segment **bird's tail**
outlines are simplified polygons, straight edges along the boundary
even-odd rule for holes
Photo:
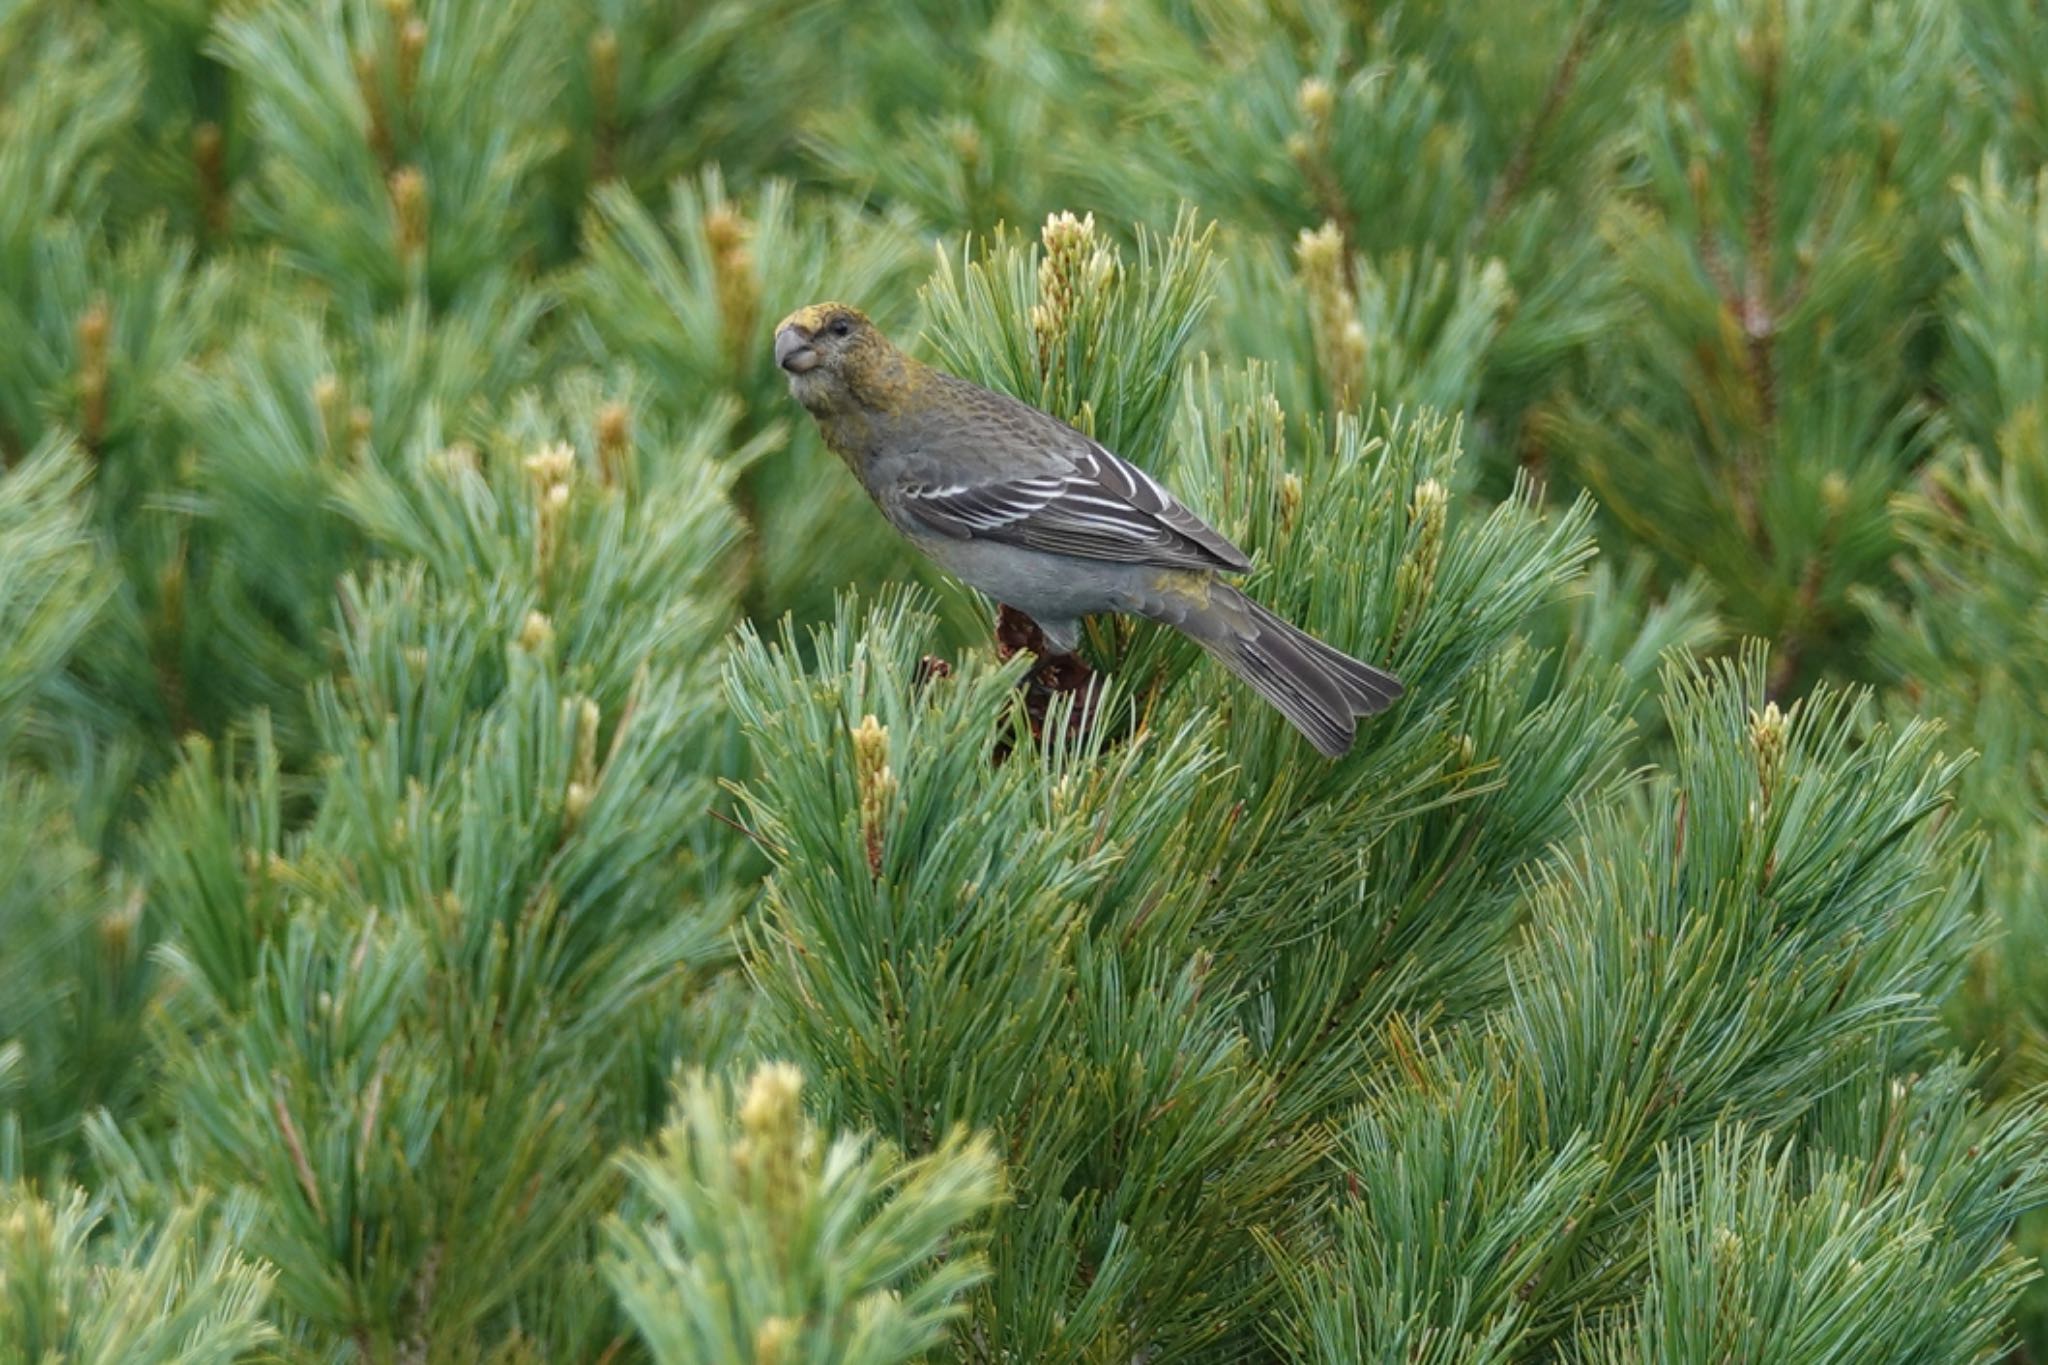
[[[1274,706],[1326,757],[1337,758],[1348,752],[1355,738],[1355,718],[1382,712],[1403,694],[1403,684],[1393,675],[1362,662],[1305,633],[1222,581],[1212,581],[1207,607],[1176,623],[1222,664]]]

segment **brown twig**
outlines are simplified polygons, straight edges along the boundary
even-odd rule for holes
[[[1770,148],[1778,94],[1779,54],[1774,42],[1764,44],[1759,59],[1759,101],[1749,132],[1749,149],[1753,178],[1753,192],[1747,224],[1748,256],[1741,320],[1747,341],[1750,376],[1758,398],[1760,415],[1766,430],[1775,424],[1777,413],[1774,372],[1774,343],[1778,319],[1773,284],[1776,219],[1776,193],[1770,158]]]
[[[300,1184],[316,1216],[325,1222],[324,1205],[302,1141],[282,1091],[284,1082],[282,1076],[273,1074],[273,1085],[277,1088],[272,1097],[273,1111]]]
[[[1779,59],[1775,32],[1767,29],[1759,39],[1754,67],[1759,81],[1758,102],[1749,128],[1748,147],[1751,175],[1751,199],[1745,221],[1746,263],[1739,293],[1731,280],[1716,277],[1727,307],[1735,317],[1744,339],[1742,361],[1755,400],[1756,432],[1736,453],[1734,497],[1744,530],[1764,554],[1770,553],[1759,504],[1766,447],[1777,419],[1775,383],[1775,335],[1779,319],[1773,284],[1776,220],[1775,185],[1769,156],[1777,103]]]
[[[713,807],[707,807],[706,813],[715,819],[743,835],[770,856],[779,859],[783,857],[783,851],[745,824],[724,814]]]
[[[200,197],[202,218],[211,237],[219,241],[227,236],[230,224],[223,132],[217,123],[206,121],[197,125],[193,132],[191,148]]]
[[[1490,190],[1484,216],[1485,224],[1492,225],[1525,187],[1541,142],[1551,129],[1572,89],[1594,36],[1595,24],[1590,11],[1579,19],[1554,71],[1541,103],[1506,165]]]
[[[1821,550],[1808,559],[1793,608],[1774,653],[1775,657],[1767,686],[1767,697],[1774,699],[1784,696],[1796,679],[1806,645],[1808,632],[1817,613],[1819,594],[1828,556],[1828,547],[1824,544]]]
[[[592,180],[595,184],[609,181],[614,175],[618,78],[619,39],[615,30],[606,25],[592,35],[588,47],[593,118]]]

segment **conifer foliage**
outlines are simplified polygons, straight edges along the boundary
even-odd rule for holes
[[[1315,0],[797,4],[636,0],[23,0],[0,8],[0,1362],[1169,1361],[1974,1362],[2045,1359],[2035,1211],[2048,1201],[2048,767],[2048,111],[2037,0],[1675,0],[1349,6]],[[928,361],[1053,412],[1152,472],[1252,556],[1247,592],[1408,687],[1334,764],[1172,631],[1092,620],[1081,649],[1103,684],[1080,723],[1032,725],[985,601],[910,556],[793,406],[769,356],[776,319],[824,297],[851,300]]]

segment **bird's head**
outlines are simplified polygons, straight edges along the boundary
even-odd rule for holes
[[[901,368],[901,355],[860,310],[843,303],[825,302],[798,309],[782,321],[775,331],[774,352],[777,365],[788,375],[793,396],[809,410],[821,412],[873,404]]]

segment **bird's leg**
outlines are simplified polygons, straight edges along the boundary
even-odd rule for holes
[[[1000,605],[995,630],[998,657],[1007,660],[1021,650],[1031,652],[1038,661],[1024,680],[1026,708],[1035,735],[1042,735],[1045,719],[1054,698],[1063,693],[1079,694],[1069,713],[1068,733],[1077,733],[1092,721],[1098,689],[1094,672],[1076,653],[1051,651],[1039,626],[1028,616],[1007,605]]]
[[[999,659],[1006,661],[1022,649],[1042,658],[1048,656],[1048,649],[1041,630],[1029,616],[1005,604],[1000,604],[995,625],[995,637]]]

